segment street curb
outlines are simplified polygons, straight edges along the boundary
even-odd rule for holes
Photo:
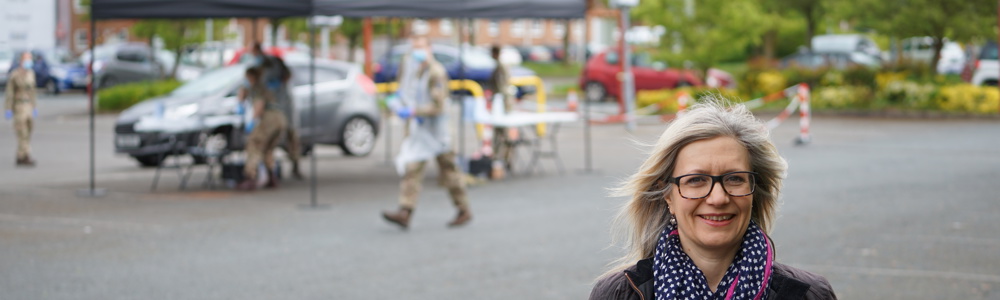
[[[848,117],[869,117],[899,119],[929,119],[952,120],[962,119],[969,120],[1000,120],[1000,114],[979,114],[964,112],[921,111],[884,110],[872,111],[850,110],[814,110],[812,115],[819,116]]]

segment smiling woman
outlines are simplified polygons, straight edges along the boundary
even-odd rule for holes
[[[591,294],[591,299],[837,299],[825,278],[774,261],[774,247],[768,235],[777,206],[777,200],[787,165],[770,140],[765,126],[742,105],[727,107],[722,99],[710,96],[671,123],[654,146],[652,154],[635,173],[616,190],[617,196],[632,197],[623,207],[616,221],[615,239],[625,243],[626,255],[598,281]]]

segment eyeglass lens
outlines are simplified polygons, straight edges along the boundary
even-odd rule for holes
[[[690,174],[677,177],[677,183],[681,196],[688,198],[703,198],[708,196],[714,187],[716,179],[712,176],[700,174]],[[744,196],[752,194],[754,185],[754,176],[748,172],[736,172],[721,175],[721,184],[726,193],[732,196]]]

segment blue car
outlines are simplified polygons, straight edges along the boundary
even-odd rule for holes
[[[87,89],[87,66],[82,63],[75,62],[59,65],[52,68],[52,72],[58,80],[58,85],[61,90],[83,89]]]
[[[482,50],[466,50],[462,53],[464,66],[463,76],[459,76],[459,51],[458,47],[434,44],[432,50],[435,59],[447,69],[450,79],[469,79],[475,81],[481,85],[488,81],[493,71],[496,67],[496,61]],[[391,55],[382,55],[374,77],[375,82],[380,83],[396,81],[399,65],[403,54],[409,52],[409,45],[400,45],[392,48]],[[512,66],[508,68],[512,77],[536,76],[532,70],[518,66]],[[517,97],[534,91],[519,87]]]
[[[53,71],[45,55],[40,51],[32,50],[33,62],[33,69],[35,73],[36,84],[38,88],[42,88],[47,92],[51,94],[58,94],[60,91],[59,80],[52,71]],[[9,68],[6,73],[9,77],[9,73],[15,69],[20,67],[22,54],[25,51],[16,51]],[[7,76],[3,76],[3,85],[5,88]]]

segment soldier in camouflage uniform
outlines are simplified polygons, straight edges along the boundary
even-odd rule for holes
[[[253,45],[253,54],[255,58],[255,64],[262,70],[262,83],[273,93],[285,116],[288,123],[285,134],[286,140],[283,146],[292,166],[291,171],[292,177],[299,180],[303,179],[300,169],[301,146],[299,136],[296,129],[297,121],[294,99],[290,92],[290,88],[288,84],[292,74],[288,67],[281,58],[264,53],[260,42]]]
[[[472,216],[469,208],[463,175],[456,165],[454,152],[451,148],[447,114],[448,98],[450,94],[448,74],[444,67],[434,59],[426,37],[415,37],[411,42],[411,52],[401,61],[398,75],[399,83],[399,98],[404,103],[394,108],[396,114],[407,122],[405,132],[406,138],[400,152],[415,150],[422,154],[401,153],[397,160],[398,167],[402,165],[403,177],[401,184],[400,209],[395,212],[383,212],[383,216],[386,220],[403,228],[407,229],[420,190],[427,161],[432,158],[437,162],[443,185],[448,188],[451,199],[458,210],[457,217],[446,225],[450,227],[461,226],[470,221]],[[420,135],[423,139],[418,143],[414,142],[414,135]]]
[[[510,83],[510,75],[507,66],[500,62],[501,47],[495,44],[491,49],[491,54],[496,62],[496,67],[488,80],[485,88],[491,91],[496,98],[498,94],[503,98],[504,112],[510,113],[514,107],[515,95],[511,92],[514,90]],[[494,159],[500,160],[504,161],[504,168],[510,172],[512,164],[511,160],[512,152],[510,146],[511,141],[508,133],[510,129],[506,128],[494,128],[492,146],[496,149],[494,152]],[[499,109],[494,107],[493,109]]]
[[[272,188],[277,187],[278,183],[275,167],[274,150],[278,145],[282,134],[286,131],[287,121],[275,96],[264,85],[261,81],[261,70],[257,68],[249,68],[246,73],[249,86],[246,96],[252,100],[254,118],[252,131],[247,139],[245,166],[244,170],[245,180],[239,184],[238,188],[244,190],[252,190],[256,189],[258,166],[262,160],[269,175],[266,187]]]
[[[21,66],[11,71],[6,85],[5,100],[5,116],[7,120],[13,119],[17,140],[17,151],[16,162],[17,166],[34,166],[35,162],[30,155],[30,138],[33,126],[33,116],[37,114],[36,107],[36,87],[35,74],[33,70],[33,58],[30,52],[26,52],[21,56]]]

